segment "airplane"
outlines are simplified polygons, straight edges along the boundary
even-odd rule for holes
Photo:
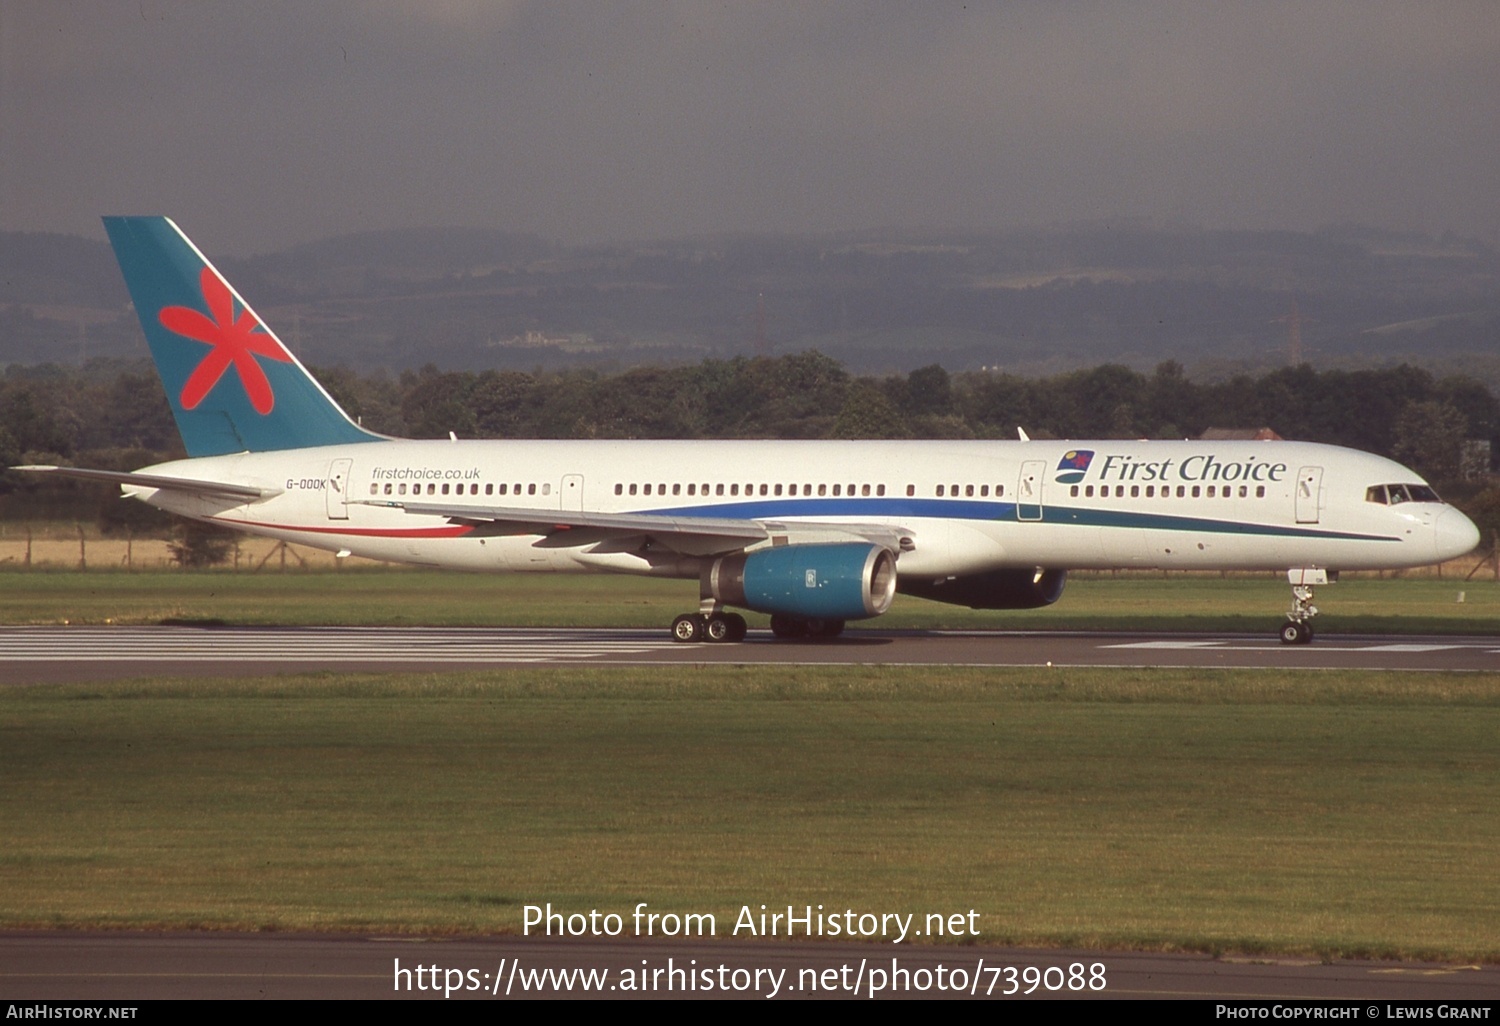
[[[180,229],[165,217],[105,217],[104,222],[189,456],[132,473],[46,466],[13,469],[119,483],[124,494],[177,514],[280,540],[383,561],[473,571],[609,572],[698,581],[699,607],[674,618],[670,635],[680,643],[741,641],[748,627],[739,609],[768,614],[776,638],[837,636],[849,622],[887,613],[898,593],[985,610],[1035,609],[1059,600],[1071,569],[1285,570],[1294,598],[1278,636],[1288,645],[1310,642],[1314,588],[1335,580],[1339,570],[1405,569],[1459,557],[1478,546],[1479,530],[1414,472],[1384,457],[1335,446],[1291,441],[1051,441],[1020,436],[1014,441],[637,441],[394,439],[365,429],[346,414]]]

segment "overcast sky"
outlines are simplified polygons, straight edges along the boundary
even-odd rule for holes
[[[996,227],[1141,216],[1218,227],[1309,229],[1339,221],[1495,238],[1500,229],[1500,4],[1319,0],[1232,2],[678,2],[447,0],[352,2],[0,0],[0,228],[101,235],[100,213],[170,213],[208,252],[243,255],[338,233],[410,225],[468,225],[528,231],[566,242],[653,238],[722,231],[783,232],[889,227]]]

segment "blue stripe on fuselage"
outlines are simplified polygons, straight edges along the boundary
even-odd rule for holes
[[[1051,524],[1236,535],[1376,541],[1400,541],[1398,537],[1334,531],[1322,528],[1258,523],[1091,507],[1041,506],[1041,519],[1017,520],[1016,503],[893,497],[869,498],[786,498],[638,510],[647,515],[705,517],[767,521],[810,518],[839,518],[853,521],[909,517],[948,519],[988,523]],[[1028,513],[1038,507],[1028,505]]]

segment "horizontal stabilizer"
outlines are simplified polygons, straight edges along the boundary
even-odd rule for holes
[[[10,467],[16,471],[53,474],[57,476],[85,480],[104,481],[146,488],[161,489],[206,496],[231,498],[253,501],[271,497],[281,493],[279,489],[264,489],[245,485],[135,473],[79,468],[39,465]]]

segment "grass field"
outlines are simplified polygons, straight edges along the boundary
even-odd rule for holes
[[[1500,777],[1500,675],[1304,674],[1114,670],[899,670],[766,668],[718,670],[537,670],[455,675],[310,676],[227,682],[154,682],[5,689],[0,695],[0,925],[518,932],[525,902],[626,913],[642,900],[658,911],[717,913],[722,936],[742,903],[918,913],[979,910],[982,942],[1475,959],[1500,959],[1500,819],[1493,810]]]
[[[340,572],[130,572],[0,571],[0,623],[153,623],[165,620],[215,620],[236,624],[547,625],[666,627],[677,613],[696,606],[697,590],[693,582],[592,575],[573,576],[544,574],[481,575],[382,569],[351,569]],[[1123,575],[1073,575],[1060,602],[1041,610],[982,612],[900,596],[891,613],[864,626],[891,628],[1097,629],[1273,632],[1291,599],[1285,580],[1274,575]],[[1347,576],[1341,583],[1318,589],[1319,631],[1500,634],[1500,583],[1431,577],[1380,578]]]

